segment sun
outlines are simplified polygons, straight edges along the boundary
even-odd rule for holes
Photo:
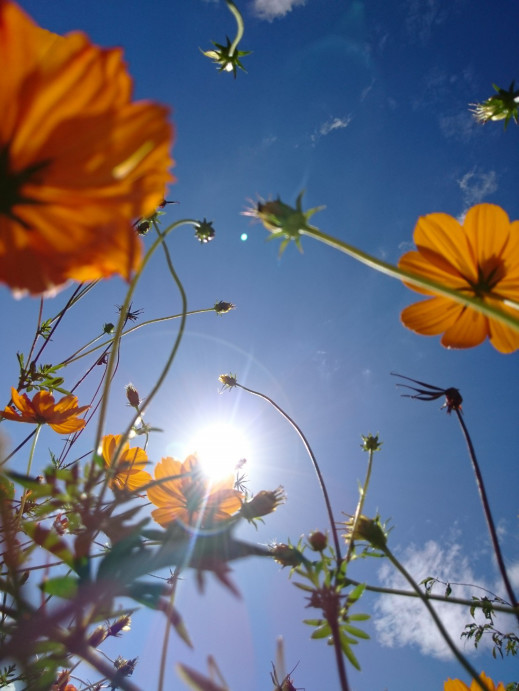
[[[250,451],[249,443],[245,434],[230,423],[215,423],[198,431],[193,438],[189,446],[197,455],[204,471],[211,479],[216,480],[221,479],[234,472],[240,460],[248,458]]]

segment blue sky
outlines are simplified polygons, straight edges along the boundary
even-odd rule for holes
[[[263,227],[240,214],[254,199],[280,196],[289,204],[305,188],[304,207],[327,206],[311,219],[319,228],[391,263],[410,248],[417,217],[440,210],[460,218],[471,205],[483,201],[500,204],[513,220],[519,218],[516,125],[476,125],[467,106],[492,94],[492,82],[507,88],[516,74],[519,9],[515,0],[503,0],[497,9],[484,0],[373,0],[240,0],[246,27],[241,49],[253,51],[236,79],[218,71],[200,52],[234,34],[234,22],[223,1],[24,0],[21,4],[41,26],[61,34],[79,28],[102,46],[123,46],[137,96],[170,105],[177,135],[173,150],[176,180],[167,197],[181,203],[168,208],[165,221],[205,217],[214,222],[216,240],[202,247],[186,227],[173,232],[168,243],[192,310],[211,306],[220,299],[234,302],[238,309],[220,318],[212,314],[193,316],[167,382],[146,414],[150,423],[165,430],[150,441],[149,457],[186,456],[198,428],[228,420],[245,432],[251,445],[247,468],[252,492],[284,485],[289,500],[256,531],[245,525],[239,535],[258,542],[285,541],[327,526],[323,502],[309,461],[293,430],[263,402],[236,391],[219,395],[218,374],[232,371],[243,384],[271,396],[301,425],[321,464],[338,520],[354,510],[367,459],[360,449],[360,434],[379,433],[385,445],[377,456],[365,513],[392,519],[391,547],[419,580],[428,575],[462,583],[476,583],[502,594],[465,447],[455,417],[439,411],[440,402],[422,403],[400,397],[391,370],[463,393],[466,424],[472,433],[513,581],[519,589],[519,544],[517,536],[518,355],[502,356],[487,343],[466,352],[442,349],[438,339],[418,336],[400,325],[399,312],[417,298],[409,289],[310,239],[303,239],[304,254],[290,246],[281,258]],[[284,636],[287,669],[295,667],[294,684],[308,691],[339,688],[331,650],[321,641],[310,641],[304,597],[275,563],[250,561],[235,565],[233,577],[243,597],[238,601],[209,577],[206,593],[200,597],[188,573],[176,599],[196,647],[192,653],[173,635],[170,658],[203,670],[208,653],[214,655],[231,689],[259,691],[267,688],[278,635]],[[447,677],[467,678],[443,648],[421,606],[369,595],[358,608],[371,613],[370,640],[357,646],[362,673],[349,669],[351,691],[438,691]],[[174,321],[130,335],[124,347],[110,405],[107,433],[121,433],[129,420],[122,387],[131,380],[143,396],[150,390],[177,332]],[[115,306],[124,300],[125,284],[115,279],[106,283],[70,319],[61,342],[48,348],[48,358],[58,360],[92,337],[104,322],[115,321]],[[106,652],[140,658],[132,680],[145,689],[155,688],[164,623],[143,612],[135,616],[131,633]],[[2,288],[0,306],[4,319],[1,382],[5,395],[16,380],[15,350],[26,350],[37,315],[37,300],[16,301]],[[180,299],[158,254],[138,290],[133,305],[148,319],[180,312]],[[350,576],[374,584],[402,587],[388,563],[353,563]],[[483,644],[476,655],[467,644],[473,664],[498,680],[514,680],[514,660],[494,661]],[[469,620],[467,611],[450,607],[442,612],[455,639]],[[70,293],[70,288],[45,306],[48,317],[56,312]],[[51,431],[43,430],[40,449],[56,444]],[[168,688],[182,688],[171,664]],[[26,431],[9,429],[13,445]]]

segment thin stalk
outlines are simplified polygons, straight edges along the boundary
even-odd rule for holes
[[[31,468],[35,450],[42,424],[38,424],[34,434],[34,438],[32,443],[30,452],[26,471],[26,475],[29,475]],[[28,492],[29,491],[25,490],[24,491],[21,498],[18,521],[18,526],[22,519]]]
[[[415,591],[411,591],[400,589],[394,589],[381,586],[371,585],[348,578],[346,584],[356,586],[363,585],[366,591],[376,593],[416,598],[420,596]],[[451,596],[447,597],[431,593],[424,595],[430,600],[442,602],[449,604],[454,604],[466,607],[479,607],[475,601]],[[518,607],[513,608],[508,606],[496,604],[492,603],[492,607],[494,611],[509,614],[514,614],[519,611]],[[470,586],[473,587],[480,587],[478,586]]]
[[[346,562],[350,561],[352,555],[354,544],[353,535],[355,532],[359,518],[362,512],[370,480],[372,470],[374,449],[369,449],[369,453],[368,466],[365,481],[363,486],[360,490],[360,495],[353,522],[351,532],[351,537],[349,541],[347,553],[345,558]]]
[[[237,23],[237,32],[236,36],[231,45],[229,51],[229,56],[232,57],[237,47],[243,36],[244,32],[244,23],[241,14],[235,4],[230,0],[226,0],[227,7],[233,15]]]
[[[295,430],[303,443],[315,470],[324,499],[329,519],[337,557],[337,561],[339,564],[342,558],[335,522],[333,515],[331,504],[326,486],[318,462],[303,432],[294,420],[278,405],[270,398],[266,395],[248,388],[236,382],[236,386],[246,391],[251,394],[261,398],[266,401],[276,409],[291,425]]]
[[[456,414],[466,441],[473,468],[480,497],[492,544],[501,576],[511,604],[516,608],[519,603],[513,589],[507,573],[497,534],[486,492],[482,475],[479,466],[473,444],[467,428],[459,409],[453,408]],[[518,623],[519,623],[519,611],[515,612]]]
[[[482,691],[491,691],[480,679],[478,673],[468,660],[463,656],[454,643],[444,626],[441,620],[429,601],[427,596],[421,592],[419,585],[416,582],[399,561],[394,556],[387,546],[380,547],[393,565],[404,577],[422,601],[432,618],[444,640],[458,661],[472,678]]]
[[[113,341],[115,347],[111,349],[105,374],[106,380],[102,396],[94,449],[98,449],[101,439],[108,406],[109,390],[117,356],[118,348],[129,305],[138,282],[145,268],[159,245],[163,244],[166,236],[174,229],[182,225],[198,225],[198,221],[191,219],[184,219],[173,223],[161,233],[146,253],[136,273],[130,283],[124,303],[121,308],[118,322]],[[116,460],[135,422],[136,416],[129,425],[121,440],[120,448],[115,455]],[[183,314],[179,333],[181,338],[184,329],[186,300],[182,288]],[[168,360],[166,367],[166,373],[178,348],[180,340],[178,335],[173,350],[173,354]],[[152,393],[156,393],[158,387],[156,385]],[[149,394],[148,401],[153,395]],[[164,378],[165,374],[163,374],[160,381]],[[178,281],[176,274],[174,279]]]
[[[163,641],[159,674],[158,691],[163,691],[167,658],[167,654],[170,634],[171,626],[170,620],[166,616],[166,626]],[[171,608],[173,607],[176,593],[176,589],[181,569],[177,566],[173,572],[171,592],[169,602]]]
[[[85,352],[83,351],[102,337],[102,335],[96,337],[86,344],[60,363],[56,369],[72,363],[101,349],[110,345],[115,341],[114,337],[96,346]],[[126,336],[145,326],[175,319],[181,318],[183,314],[177,314],[153,319],[145,321],[134,326],[121,333],[121,339]],[[186,316],[210,312],[214,311],[214,307],[195,310],[186,311]]]
[[[312,237],[352,257],[358,261],[386,275],[406,282],[414,286],[421,287],[478,311],[487,317],[495,319],[519,332],[519,317],[508,313],[483,300],[467,295],[424,277],[412,273],[389,264],[366,253],[313,227],[306,227],[299,230],[300,234]],[[499,295],[490,295],[494,299],[502,302],[509,306],[519,310],[519,305],[508,299],[504,300]]]

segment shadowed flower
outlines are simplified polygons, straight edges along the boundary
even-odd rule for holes
[[[164,481],[146,490],[149,500],[158,507],[152,513],[153,520],[165,527],[175,521],[191,526],[207,528],[219,522],[227,520],[242,507],[243,494],[233,488],[234,482],[234,475],[212,483],[201,471],[198,459],[195,455],[189,455],[183,463],[170,457],[163,458],[155,469],[155,479]]]
[[[435,281],[449,288],[479,299],[517,317],[519,311],[504,304],[503,299],[519,303],[519,221],[510,222],[506,212],[498,206],[490,204],[480,204],[469,209],[462,226],[455,218],[443,213],[434,213],[419,219],[414,232],[414,240],[417,250],[406,253],[399,261],[400,268]],[[445,347],[466,348],[478,345],[488,337],[495,348],[500,352],[509,353],[519,348],[519,332],[475,310],[442,296],[436,296],[427,300],[413,304],[403,310],[401,318],[405,326],[418,333],[426,335],[443,334],[441,342]],[[428,295],[434,295],[434,291],[409,285],[414,291]]]
[[[152,476],[144,469],[148,463],[148,458],[146,452],[139,447],[130,448],[128,441],[124,444],[115,464],[114,463],[115,453],[121,442],[122,435],[105,435],[102,440],[102,455],[105,463],[113,474],[109,482],[109,486],[113,489],[125,490],[133,491],[152,482]]]
[[[31,400],[26,394],[21,394],[12,387],[11,396],[14,405],[8,406],[0,413],[0,419],[4,418],[13,421],[41,424],[47,423],[55,432],[62,434],[68,434],[76,432],[84,428],[86,421],[77,417],[91,406],[78,407],[78,400],[76,396],[70,395],[65,396],[56,403],[53,395],[48,391],[38,391]]]
[[[472,680],[470,687],[463,682],[457,679],[448,679],[444,684],[444,691],[480,691],[480,687],[475,680]],[[487,687],[489,691],[505,691],[505,687],[503,683],[495,685],[493,681],[482,672],[480,673],[480,679]]]
[[[132,82],[123,63],[121,49],[102,49],[91,44],[85,35],[78,32],[61,37],[39,28],[13,1],[0,0],[0,64],[10,66],[2,72],[0,95],[0,188],[0,280],[19,294],[51,292],[70,280],[87,281],[119,274],[127,278],[138,265],[140,257],[140,242],[132,224],[133,219],[151,214],[163,197],[166,183],[171,179],[168,168],[172,162],[169,153],[172,133],[166,108],[146,102],[131,102]]]
[[[324,208],[323,206],[315,207],[305,212],[302,209],[302,199],[304,191],[298,195],[295,208],[283,203],[280,198],[264,202],[259,201],[241,214],[259,219],[272,234],[268,239],[283,238],[280,248],[279,255],[283,253],[289,243],[292,239],[302,253],[300,238],[301,233],[306,230],[317,230],[307,222],[311,216]]]
[[[267,491],[263,490],[254,496],[250,501],[243,503],[240,511],[240,515],[252,523],[256,519],[274,512],[279,505],[285,502],[286,496],[282,486],[273,491]]]

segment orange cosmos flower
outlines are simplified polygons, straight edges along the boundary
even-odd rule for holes
[[[449,679],[444,684],[444,691],[480,691],[480,687],[475,680],[472,680],[470,687],[458,679],[453,680]],[[503,683],[496,685],[494,683],[490,678],[486,676],[484,672],[481,672],[480,676],[480,680],[485,683],[489,691],[505,691],[505,687]]]
[[[123,63],[121,49],[102,49],[91,44],[85,34],[75,33],[60,37],[40,28],[11,0],[0,0],[0,64],[10,67],[0,73],[0,233],[0,280],[18,293],[29,292],[33,294],[51,292],[69,280],[87,281],[119,274],[127,278],[138,265],[140,256],[140,241],[132,226],[132,219],[150,215],[163,198],[171,161],[169,151],[172,135],[166,108],[146,102],[131,102],[132,83]]]
[[[163,458],[155,469],[155,480],[161,480],[179,475],[185,476],[167,480],[147,490],[148,499],[159,508],[152,511],[152,518],[164,527],[177,520],[186,525],[200,527],[208,527],[216,523],[227,519],[241,508],[243,494],[233,488],[234,480],[232,475],[220,481],[212,482],[202,473],[196,455],[189,455],[183,463],[170,457]]]
[[[108,484],[113,489],[114,487],[120,490],[126,489],[132,491],[147,484],[152,481],[151,475],[143,469],[148,463],[148,458],[146,452],[138,447],[130,448],[128,441],[123,446],[120,454],[115,465],[113,461],[117,449],[121,441],[122,435],[105,435],[102,440],[102,455],[107,466],[112,469],[113,475]]]
[[[69,434],[83,429],[86,424],[86,420],[77,417],[91,406],[78,407],[78,398],[69,394],[56,403],[53,395],[48,391],[40,391],[35,394],[32,400],[25,394],[21,394],[12,387],[11,394],[14,405],[8,406],[0,413],[0,417],[14,421],[41,424],[47,423],[56,432],[62,434]]]
[[[414,233],[414,240],[417,250],[406,253],[400,260],[399,267],[438,282],[448,287],[497,306],[519,317],[519,311],[502,304],[501,298],[519,302],[519,221],[510,222],[506,212],[498,206],[490,204],[479,204],[469,210],[462,225],[454,218],[444,213],[435,213],[419,218]],[[519,332],[474,310],[442,296],[436,296],[403,309],[401,319],[406,327],[425,336],[443,334],[441,342],[445,347],[466,348],[478,345],[488,337],[495,348],[500,352],[509,353],[519,348]],[[428,295],[434,295],[434,291],[409,285],[414,291]]]

